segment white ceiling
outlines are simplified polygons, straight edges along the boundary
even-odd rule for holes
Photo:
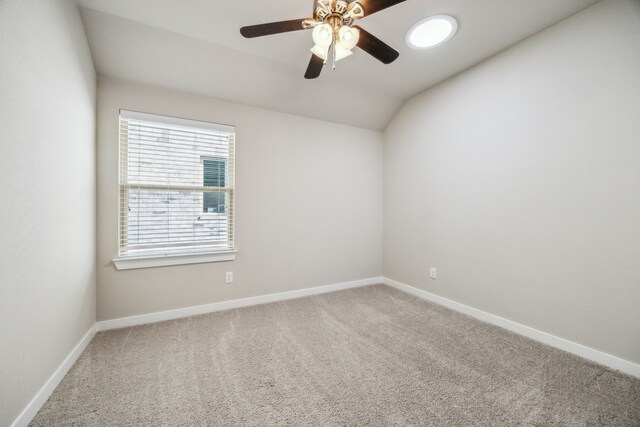
[[[311,38],[310,32],[302,31],[246,40],[238,32],[242,26],[311,16],[313,0],[242,1],[238,0],[78,0],[97,69],[99,74],[187,91],[284,112],[379,130],[384,129],[404,100],[442,81],[597,2],[590,0],[411,0],[365,18],[358,24],[399,51],[400,58],[391,65],[384,65],[362,51],[338,63],[336,72],[326,68],[318,80],[304,80],[303,75],[310,58]],[[432,50],[418,51],[408,48],[405,43],[406,31],[421,18],[437,14],[450,14],[459,21],[458,33],[450,42]]]

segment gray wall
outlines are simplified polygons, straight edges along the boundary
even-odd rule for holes
[[[95,73],[77,7],[73,1],[1,0],[0,6],[0,325],[0,425],[7,426],[11,423],[95,322]]]
[[[267,294],[380,276],[382,264],[382,150],[382,133],[253,108],[177,91],[101,78],[98,85],[98,318],[102,320]],[[116,271],[111,261],[117,254],[118,192],[118,112],[120,108],[132,110],[236,125],[236,206],[235,229],[238,254],[234,262],[200,264],[125,271]],[[235,272],[235,283],[227,285],[223,282],[226,270]]]
[[[385,195],[384,272],[388,277],[529,326],[638,363],[640,356],[640,1],[606,0],[407,102],[385,133]],[[430,266],[438,268],[439,280],[429,280]]]

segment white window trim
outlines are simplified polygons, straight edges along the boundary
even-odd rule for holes
[[[117,270],[125,270],[149,268],[168,266],[183,265],[205,263],[234,261],[238,250],[226,250],[206,252],[185,253],[154,255],[145,255],[126,257],[120,257],[112,260]]]
[[[163,122],[169,124],[180,126],[200,128],[231,133],[235,132],[235,126],[215,123],[211,122],[176,117],[159,114],[146,113],[122,109],[119,112],[125,114],[127,118],[154,121],[161,117]]]

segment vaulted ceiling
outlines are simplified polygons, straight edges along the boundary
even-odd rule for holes
[[[305,80],[303,76],[311,55],[309,50],[313,45],[310,32],[300,31],[254,39],[244,39],[239,32],[240,27],[268,22],[311,17],[313,0],[242,1],[238,0],[78,0],[97,71],[101,75],[182,90],[269,109],[378,130],[383,130],[405,100],[597,2],[597,0],[410,0],[363,19],[358,24],[400,52],[399,60],[390,65],[384,65],[357,48],[353,56],[338,63],[335,72],[326,67],[318,80]],[[450,14],[458,20],[458,34],[447,43],[432,50],[418,51],[408,48],[405,42],[406,31],[419,19],[436,14]]]

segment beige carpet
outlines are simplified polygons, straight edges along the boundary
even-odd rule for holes
[[[459,425],[593,425],[640,426],[640,381],[384,286],[379,285],[329,294],[107,332],[98,334],[31,424],[36,426],[205,425]]]

